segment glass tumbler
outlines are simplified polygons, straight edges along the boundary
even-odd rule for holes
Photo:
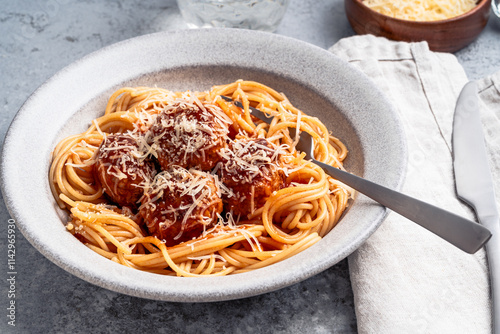
[[[197,28],[220,27],[239,28],[259,30],[273,32],[280,23],[287,8],[289,0],[177,0],[178,5],[182,15],[189,28]]]

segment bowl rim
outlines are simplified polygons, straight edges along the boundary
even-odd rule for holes
[[[266,60],[271,62],[271,73],[289,80],[295,80],[309,88],[308,78],[314,78],[314,84],[321,96],[329,93],[324,90],[333,85],[330,74],[341,80],[347,78],[353,79],[338,85],[340,90],[349,90],[349,96],[340,96],[338,103],[345,108],[353,100],[367,112],[378,106],[377,112],[391,125],[391,131],[380,131],[373,127],[367,128],[367,132],[379,131],[388,142],[375,145],[392,144],[391,149],[380,167],[384,172],[380,175],[368,169],[365,174],[392,188],[401,189],[406,173],[407,155],[406,139],[402,122],[392,105],[382,92],[361,72],[328,51],[308,43],[284,36],[269,33],[235,29],[197,29],[154,33],[133,38],[113,44],[91,53],[62,69],[44,83],[28,98],[14,118],[7,132],[1,154],[1,189],[7,209],[26,239],[44,256],[63,269],[88,282],[113,291],[138,297],[159,300],[181,302],[208,302],[244,298],[276,290],[301,281],[330,267],[346,257],[359,247],[382,223],[388,212],[386,208],[359,196],[352,207],[366,205],[362,210],[352,211],[343,219],[365,219],[361,212],[368,214],[371,220],[360,233],[350,236],[347,243],[336,245],[327,244],[337,239],[330,233],[318,243],[291,258],[270,266],[246,273],[221,277],[193,278],[170,277],[142,272],[113,262],[88,249],[65,230],[60,218],[55,225],[49,218],[58,217],[55,213],[44,207],[51,215],[41,217],[34,223],[33,209],[27,213],[21,204],[36,202],[33,196],[40,194],[47,196],[54,202],[48,188],[47,166],[33,174],[43,174],[43,180],[37,180],[37,185],[43,185],[45,189],[37,189],[27,198],[23,188],[30,180],[20,181],[29,166],[19,171],[17,162],[49,140],[52,145],[48,152],[43,151],[38,155],[49,154],[57,142],[41,136],[28,153],[17,154],[28,140],[17,135],[32,128],[57,127],[59,123],[67,124],[79,110],[80,104],[109,88],[118,82],[122,83],[143,73],[140,65],[133,65],[132,60],[144,61],[144,49],[158,51],[148,56],[146,60],[157,59],[165,63],[148,62],[148,73],[162,73],[165,69],[164,64],[175,64],[180,68],[186,65],[186,56],[190,67],[198,67],[205,64],[213,66],[227,63],[250,69]],[[74,104],[70,115],[61,115],[61,119],[39,117],[37,107],[51,105],[54,97],[66,98],[64,92],[83,85],[86,89]],[[247,50],[248,45],[259,46],[264,42],[269,44],[269,54],[264,54],[262,59],[257,59],[252,54],[244,55],[215,49],[214,40],[232,49],[239,42],[236,49],[242,51]],[[176,59],[170,59],[160,52],[169,50],[169,43],[189,41],[191,46],[183,45]],[[186,50],[192,51],[192,42],[198,51],[202,48],[219,53],[212,60],[203,53],[185,54]],[[77,249],[69,253],[65,248],[50,244],[55,236]],[[84,80],[89,69],[100,75],[92,85]],[[36,234],[39,225],[48,219],[50,224],[41,236]],[[295,57],[307,63],[303,65],[310,73],[298,71]],[[35,122],[26,130],[24,121],[31,116],[38,116]],[[379,150],[363,152],[364,159],[378,156]],[[291,55],[283,55],[290,64],[275,56],[284,50],[288,50]],[[110,72],[118,74],[109,83],[105,79]],[[125,74],[117,70],[125,65],[132,65]],[[114,57],[132,57],[123,64]],[[310,258],[315,255],[319,257],[309,267]],[[57,235],[46,236],[47,232],[57,230]],[[63,87],[62,91],[55,93],[52,89]],[[359,95],[368,99],[359,101]],[[358,136],[369,136],[360,132]],[[83,76],[75,78],[75,73]]]
[[[476,14],[476,12],[483,10],[484,6],[488,6],[491,8],[491,0],[480,0],[474,8],[462,14],[447,19],[430,21],[419,21],[407,20],[394,17],[380,13],[365,5],[362,0],[346,0],[344,1],[349,2],[357,3],[371,13],[371,15],[375,16],[379,18],[389,19],[402,24],[409,24],[417,26],[436,26],[446,24],[452,24],[456,22]]]

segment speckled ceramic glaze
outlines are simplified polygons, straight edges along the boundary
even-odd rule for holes
[[[213,85],[228,83],[241,78],[259,81],[285,94],[296,107],[321,119],[348,147],[350,154],[345,165],[349,171],[392,188],[399,188],[403,178],[406,161],[406,150],[401,124],[390,104],[365,76],[325,50],[296,40],[272,34],[245,30],[211,29],[152,34],[124,41],[95,52],[65,68],[40,87],[21,108],[8,131],[2,154],[2,190],[7,207],[25,237],[46,257],[69,272],[87,281],[108,289],[135,296],[160,300],[190,302],[219,301],[246,297],[272,291],[303,280],[329,267],[348,256],[374,232],[384,219],[387,210],[362,196],[358,196],[338,226],[316,245],[289,259],[265,268],[247,273],[223,277],[191,278],[168,277],[137,271],[110,261],[88,249],[65,229],[66,214],[57,207],[49,188],[48,175],[51,151],[61,138],[84,131],[92,120],[103,113],[107,99],[113,91],[122,86],[157,86],[175,90],[207,90]]]

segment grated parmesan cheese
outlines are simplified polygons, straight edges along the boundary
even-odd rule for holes
[[[400,19],[414,21],[432,21],[443,20],[458,16],[472,10],[477,4],[477,0],[400,0],[396,1],[378,0],[363,0],[362,2],[368,7],[382,14]]]

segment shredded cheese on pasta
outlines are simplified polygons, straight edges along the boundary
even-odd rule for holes
[[[472,10],[477,4],[477,0],[399,0],[395,1],[379,0],[363,0],[363,4],[372,9],[382,14],[404,20],[419,21],[432,21],[443,20],[458,16]]]
[[[155,87],[122,87],[112,94],[103,115],[95,120],[85,132],[65,138],[54,148],[49,175],[52,192],[61,209],[68,209],[69,219],[66,228],[88,247],[102,256],[128,267],[157,274],[193,277],[210,275],[217,276],[242,273],[264,267],[291,257],[316,243],[336,225],[354,194],[353,190],[327,175],[321,167],[305,159],[305,153],[297,151],[298,133],[307,131],[314,139],[314,155],[319,161],[341,169],[348,152],[347,147],[318,119],[295,108],[284,95],[258,82],[238,80],[232,83],[216,86],[205,92],[174,92]],[[231,150],[221,147],[217,152],[221,160],[205,171],[171,166],[162,169],[159,159],[161,151],[157,142],[167,133],[150,130],[158,124],[172,132],[174,153],[198,152],[197,140],[201,131],[205,134],[204,138],[221,137]],[[141,198],[137,202],[121,205],[110,200],[110,190],[98,179],[99,164],[109,163],[107,175],[112,175],[116,193],[117,184],[123,179],[134,181],[136,176],[142,180],[129,183],[140,191]],[[173,123],[159,115],[176,109],[181,104],[199,106],[199,118],[205,117],[209,108],[215,116],[215,123],[231,129],[233,138],[227,132],[216,133],[186,119],[180,114]],[[184,227],[188,219],[204,226],[202,230],[181,240],[182,228],[170,237],[178,242],[170,246],[153,228],[173,223]],[[284,173],[286,186],[275,189],[271,186],[258,190],[257,186],[272,174],[267,173],[271,167]],[[275,117],[270,125],[250,116],[250,106],[256,107],[267,115]],[[146,176],[146,171],[130,163],[142,159],[154,163],[155,176]],[[236,213],[229,202],[232,197],[238,198],[237,205],[248,205],[250,214]],[[209,209],[221,202],[224,194],[226,207],[219,211]],[[243,104],[243,109],[219,97],[226,96]],[[176,199],[166,202],[165,193],[173,193]],[[147,214],[157,211],[162,214],[152,217]],[[123,138],[112,145],[107,143],[117,138]],[[296,128],[294,137],[288,128]],[[168,160],[178,155],[169,153]]]

